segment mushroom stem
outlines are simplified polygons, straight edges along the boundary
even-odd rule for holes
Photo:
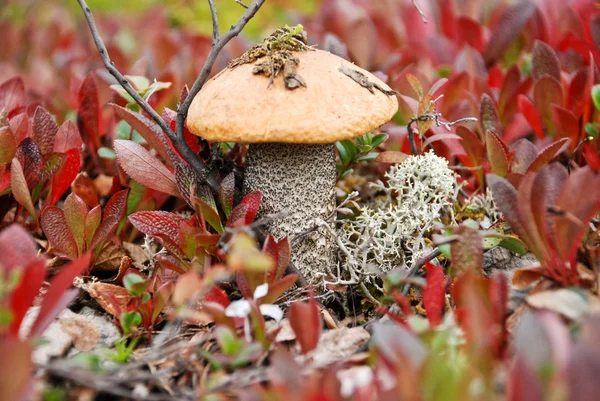
[[[290,240],[315,226],[315,219],[324,219],[334,211],[335,207],[336,162],[333,144],[319,145],[268,143],[250,144],[247,156],[247,165],[244,181],[244,193],[260,190],[263,196],[259,214],[264,216],[285,211],[284,216],[273,221],[267,228],[278,240],[288,235]],[[291,261],[296,267],[309,281],[315,278],[317,273],[325,273],[328,267],[332,268],[336,261],[336,252],[335,239],[323,229],[319,229],[309,235],[300,243],[292,249]]]

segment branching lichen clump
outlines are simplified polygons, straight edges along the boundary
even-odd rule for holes
[[[354,221],[346,223],[341,230],[340,237],[343,248],[342,262],[352,281],[367,279],[375,273],[386,272],[397,267],[408,268],[422,257],[427,246],[426,233],[431,229],[434,222],[439,220],[445,208],[452,205],[458,186],[454,173],[449,169],[447,160],[430,152],[423,155],[409,157],[403,163],[391,167],[386,174],[387,184],[380,182],[372,184],[382,194],[373,204],[361,208],[361,212]]]

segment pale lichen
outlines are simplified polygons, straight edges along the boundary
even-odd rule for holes
[[[391,167],[385,175],[387,179],[386,185],[380,181],[371,185],[383,196],[378,196],[371,204],[362,206],[359,214],[355,219],[344,224],[339,234],[339,241],[341,245],[341,268],[338,274],[333,274],[335,279],[345,283],[365,281],[370,282],[371,278],[396,268],[409,268],[425,254],[429,245],[426,235],[446,210],[450,210],[456,196],[458,186],[455,175],[448,167],[448,161],[430,152],[423,155],[409,157],[403,163]]]

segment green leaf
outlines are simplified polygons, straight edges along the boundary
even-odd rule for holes
[[[380,152],[371,152],[359,157],[357,160],[358,162],[375,160],[378,157],[379,153]]]
[[[513,252],[520,256],[527,253],[527,248],[523,242],[519,239],[515,237],[506,237],[500,242],[499,246],[500,246]]]
[[[146,279],[139,275],[134,273],[128,273],[123,279],[123,283],[125,287],[131,295],[135,296],[139,296],[145,293],[148,289],[152,280]]]
[[[592,87],[592,99],[597,110],[600,110],[600,84],[597,84]]]
[[[375,148],[380,145],[388,139],[388,135],[384,133],[373,136],[371,143],[371,145],[374,149]]]
[[[595,139],[596,138],[598,137],[598,130],[595,125],[596,124],[590,123],[586,123],[585,128],[586,133],[591,137]]]
[[[97,152],[99,157],[110,160],[115,160],[116,156],[115,152],[111,149],[107,147],[100,147]]]
[[[142,317],[140,313],[136,311],[130,312],[123,312],[121,319],[121,323],[123,330],[124,334],[127,335],[134,329],[141,325],[142,321]]]

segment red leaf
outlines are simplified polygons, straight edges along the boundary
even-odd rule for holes
[[[109,104],[117,116],[125,121],[136,131],[141,135],[152,148],[156,150],[161,157],[166,161],[170,160],[167,150],[167,144],[165,135],[158,125],[141,114],[129,110],[113,103]]]
[[[61,270],[53,279],[50,284],[42,302],[39,313],[29,335],[34,336],[41,335],[50,324],[58,315],[77,295],[79,290],[67,291],[68,288],[72,286],[74,278],[83,274],[88,267],[91,261],[91,255],[88,253],[64,267]]]
[[[59,153],[51,152],[53,153],[48,153],[43,156],[43,168],[41,177],[41,181],[44,181],[52,177],[64,164],[67,158],[67,155],[63,153]]]
[[[589,143],[584,143],[582,147],[582,153],[585,160],[588,165],[597,172],[600,172],[600,157],[597,152]],[[0,185],[0,190],[2,189]]]
[[[28,136],[29,130],[29,119],[26,112],[19,114],[9,120],[9,124],[14,135],[17,144],[19,144]]]
[[[77,243],[71,232],[63,211],[59,208],[55,206],[48,206],[42,212],[40,218],[40,224],[43,231],[50,243],[52,247],[62,254],[73,259],[77,257],[78,253],[78,248]]]
[[[61,169],[52,177],[52,181],[49,202],[50,205],[54,205],[60,199],[63,194],[71,185],[79,173],[81,158],[80,150],[76,149],[71,149],[65,152],[67,157]]]
[[[42,155],[36,143],[31,138],[27,138],[19,144],[15,156],[15,158],[19,160],[25,176],[28,187],[31,191],[40,181],[42,176],[43,164]]]
[[[500,140],[498,136],[490,131],[486,131],[486,146],[489,162],[493,173],[501,177],[505,177],[509,171],[509,158],[506,149],[506,145]]]
[[[516,94],[518,90],[520,85],[521,77],[520,71],[517,65],[513,65],[506,73],[503,80],[498,102],[498,109],[499,113],[502,117],[503,122],[507,116],[505,115],[508,102]]]
[[[544,400],[544,394],[542,382],[538,376],[527,364],[522,356],[517,356],[510,370],[507,386],[507,400],[514,401],[540,401]]]
[[[10,295],[9,308],[13,315],[13,319],[9,328],[9,332],[15,336],[18,336],[20,327],[24,317],[36,298],[39,294],[45,278],[47,261],[43,258],[33,258],[27,265],[15,266],[21,270],[21,278],[19,284],[15,287]]]
[[[556,105],[552,105],[553,120],[556,130],[556,134],[558,137],[571,139],[571,149],[574,151],[579,141],[580,131],[579,121],[571,111]]]
[[[276,271],[275,280],[280,280],[284,274],[290,262],[291,258],[291,247],[289,242],[288,235],[277,242],[278,252],[277,269]]]
[[[78,110],[85,133],[91,140],[94,146],[99,147],[100,143],[100,108],[96,84],[93,78],[93,74],[87,75],[78,92]]]
[[[432,326],[436,326],[442,322],[442,315],[445,305],[445,296],[444,273],[442,266],[437,267],[429,263],[425,266],[426,272],[426,285],[423,291],[423,302],[427,315],[428,320]]]
[[[85,222],[85,235],[86,249],[90,249],[90,246],[95,233],[100,225],[102,217],[102,213],[100,205],[97,205],[89,211],[86,217]]]
[[[32,355],[34,346],[31,341],[22,341],[16,335],[15,337],[4,339],[0,343],[0,355],[3,355],[0,359],[0,399],[9,401],[14,400],[24,400],[30,395],[27,390],[31,383],[34,370],[34,365]]]
[[[526,1],[517,3],[515,5],[507,7],[501,17],[497,20],[492,32],[486,48],[483,55],[487,67],[493,65],[499,59],[500,59],[512,43],[521,33],[526,23],[529,19],[536,9],[535,3]]]
[[[32,135],[42,154],[46,154],[52,152],[54,147],[55,138],[59,128],[54,118],[47,110],[40,106],[38,106],[35,111],[33,119]]]
[[[563,95],[563,91],[559,81],[549,76],[544,76],[535,83],[533,95],[535,104],[545,128],[549,132],[551,136],[556,136],[556,130],[553,121],[553,113],[552,106],[555,105],[562,107],[564,102]]]
[[[11,174],[10,170],[8,170],[6,166],[2,166],[4,167],[0,167],[0,193],[2,193],[5,191],[10,187],[11,183]]]
[[[12,193],[16,201],[26,209],[32,217],[36,218],[36,211],[34,207],[24,173],[21,165],[18,159],[14,158],[11,165],[11,187]]]
[[[312,295],[308,303],[300,302],[296,302],[291,305],[288,310],[288,318],[291,326],[296,336],[296,340],[300,345],[303,353],[305,354],[315,349],[318,343],[322,326],[319,308],[313,296]]]
[[[184,124],[184,138],[189,147],[195,152],[193,153],[199,153],[201,149],[201,146],[198,140],[198,136],[191,133],[187,127],[187,121]],[[162,115],[163,119],[168,123],[170,127],[174,132],[176,129],[176,120],[177,112],[171,109],[165,108]]]
[[[402,162],[407,159],[409,155],[399,151],[383,151],[376,157],[375,161],[380,163],[397,164]]]
[[[247,205],[248,207],[247,211],[245,215],[245,224],[250,224],[254,219],[259,210],[262,198],[262,194],[258,191],[254,191],[246,195],[239,204]]]
[[[27,103],[26,95],[23,81],[21,77],[16,77],[6,81],[0,85],[0,110],[5,110],[10,118],[12,117],[13,113],[25,107]]]
[[[549,76],[560,82],[560,64],[557,56],[552,47],[542,41],[536,40],[532,52],[532,62],[531,69],[532,75],[535,80],[538,80],[545,76]]]
[[[104,210],[104,217],[102,222],[96,231],[90,244],[88,249],[93,249],[102,244],[108,237],[114,233],[125,213],[128,191],[129,190],[123,190],[114,194],[108,202]]]
[[[82,144],[81,137],[76,125],[71,120],[67,120],[59,128],[55,138],[53,150],[55,152],[64,153],[71,149],[81,150]]]
[[[583,236],[588,229],[589,222],[600,207],[600,176],[590,168],[586,166],[571,173],[565,182],[556,203],[558,208],[569,213],[577,219],[575,221],[565,216],[556,216],[556,244],[558,252],[562,259],[570,261],[573,268],[576,266],[576,255],[580,245]],[[585,196],[577,196],[577,194],[584,195]]]
[[[13,132],[9,126],[0,127],[0,166],[10,162],[13,158],[15,154],[17,148],[17,144]]]
[[[229,306],[230,302],[228,297],[226,293],[220,288],[216,286],[212,286],[210,290],[205,294],[204,298],[204,302],[210,302],[219,304],[225,308]]]
[[[483,238],[480,232],[476,229],[465,226],[460,226],[454,230],[454,234],[458,236],[458,240],[451,243],[451,260],[452,266],[455,271],[464,273],[468,271],[481,272],[483,265],[483,255],[484,245]]]
[[[465,43],[479,52],[483,51],[484,41],[482,29],[482,25],[478,22],[470,18],[466,17],[459,17],[456,21],[457,34],[459,43]]]
[[[589,95],[591,90],[588,83],[589,69],[588,67],[584,67],[577,72],[571,81],[568,91],[566,107],[578,118],[581,117],[585,110],[588,106],[591,99]]]
[[[289,274],[278,280],[269,286],[269,291],[267,295],[261,299],[261,303],[275,303],[279,298],[282,295],[292,286],[297,282],[298,276],[297,274]]]
[[[0,268],[10,273],[13,269],[24,268],[30,263],[36,260],[37,255],[36,246],[32,238],[27,230],[18,224],[12,224],[0,232]]]
[[[234,207],[227,221],[226,226],[230,228],[240,225],[244,225],[246,220],[246,216],[248,209],[248,204],[240,204]]]
[[[114,148],[118,161],[127,174],[140,183],[150,188],[173,196],[180,197],[175,177],[175,175],[170,171],[154,156],[147,150],[140,145],[130,140],[116,140],[114,143]]]
[[[131,214],[128,218],[132,225],[141,232],[148,235],[153,236],[157,234],[162,234],[172,238],[177,238],[178,236],[180,224],[186,221],[182,216],[172,213],[164,211],[142,211]]]
[[[266,237],[263,245],[262,252],[268,255],[276,262],[277,262],[279,258],[278,255],[278,251],[277,242],[274,236],[269,232]],[[277,263],[274,263],[274,269],[267,274],[267,282],[272,283],[275,277],[277,269]]]
[[[538,113],[535,107],[529,100],[525,95],[518,95],[518,101],[519,109],[526,119],[536,135],[540,139],[544,139],[545,135],[544,134],[541,118]]]
[[[526,173],[535,172],[539,171],[543,167],[545,166],[562,151],[564,146],[568,144],[569,140],[568,138],[563,138],[549,145],[543,149],[532,163],[528,166]]]
[[[81,255],[83,252],[85,244],[85,225],[88,212],[88,206],[80,197],[73,193],[71,193],[66,199],[63,206],[65,219],[71,233],[77,245],[77,255]]]
[[[224,231],[219,214],[213,201],[205,198],[201,199],[195,196],[191,196],[191,202],[195,211],[199,215],[216,231],[220,234]]]
[[[226,217],[229,217],[233,207],[234,198],[235,190],[235,173],[233,172],[229,174],[221,181],[219,189],[219,199],[224,212]]]
[[[483,94],[481,98],[480,115],[480,119],[483,132],[490,131],[499,136],[503,135],[502,134],[502,126],[500,122],[495,104],[491,97],[487,94]]]
[[[511,166],[511,172],[521,174],[525,173],[527,169],[531,164],[538,156],[538,151],[536,147],[532,142],[527,139],[523,138],[518,140],[513,144],[512,148],[514,155]]]

